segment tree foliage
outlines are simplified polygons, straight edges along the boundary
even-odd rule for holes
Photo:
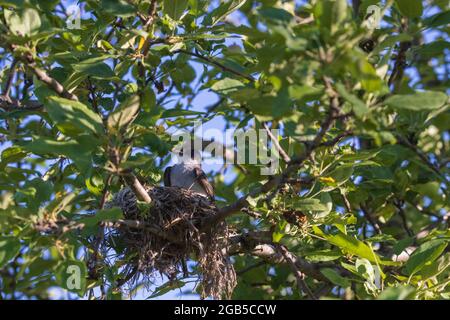
[[[237,0],[222,1],[188,0],[79,0],[82,13],[78,29],[60,1],[0,0],[0,144],[0,298],[47,298],[52,287],[67,287],[67,266],[78,265],[82,280],[79,287],[70,290],[80,297],[115,299],[128,297],[120,286],[125,275],[120,261],[111,259],[98,250],[104,223],[123,220],[121,210],[104,208],[105,202],[123,186],[137,179],[159,185],[173,145],[170,134],[174,128],[191,130],[194,120],[223,122],[226,128],[279,128],[281,135],[277,144],[282,158],[274,176],[260,175],[261,164],[232,165],[208,174],[215,187],[220,219],[226,219],[243,243],[232,259],[239,279],[232,298],[289,299],[341,298],[346,299],[450,299],[449,204],[450,111],[448,107],[449,63],[449,2],[440,0],[414,1],[329,0],[319,1]],[[181,275],[153,290],[152,297],[182,287],[197,276],[194,260],[188,280]],[[217,102],[200,111],[192,109],[197,97],[207,92],[217,95]],[[380,28],[370,27],[367,8],[377,3],[382,12]],[[95,271],[88,263],[91,256],[96,257]]]

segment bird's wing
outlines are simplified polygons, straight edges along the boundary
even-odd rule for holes
[[[195,167],[194,172],[196,181],[198,182],[200,186],[204,189],[206,193],[209,198],[214,199],[214,191],[212,186],[208,180],[206,175],[200,167]]]
[[[172,186],[171,185],[171,171],[172,167],[167,167],[164,172],[164,185],[168,187]]]

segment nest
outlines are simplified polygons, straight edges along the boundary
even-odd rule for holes
[[[131,189],[126,188],[117,193],[109,206],[117,206],[121,208],[127,220],[136,220],[152,228],[137,228],[132,226],[122,225],[118,228],[106,239],[110,247],[114,247],[112,239],[120,240],[123,246],[119,258],[123,259],[131,275],[130,282],[141,276],[150,280],[158,273],[167,276],[171,281],[176,280],[180,273],[187,277],[189,273],[185,262],[190,259],[198,260],[198,269],[200,276],[199,290],[202,298],[211,297],[215,299],[230,298],[236,283],[236,274],[227,254],[227,248],[229,232],[227,224],[223,221],[214,226],[206,232],[200,230],[204,221],[217,213],[217,207],[207,197],[188,190],[174,187],[152,187],[148,192],[152,200],[151,206],[141,210]]]

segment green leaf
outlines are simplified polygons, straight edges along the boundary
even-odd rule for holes
[[[318,88],[306,85],[291,85],[288,90],[290,98],[295,100],[302,101],[307,101],[319,99],[322,96],[323,92],[323,88]]]
[[[300,211],[324,211],[328,210],[328,205],[323,203],[320,199],[306,198],[296,197],[292,197],[294,198],[287,198],[285,201],[287,206]]]
[[[450,10],[446,10],[448,11],[440,12],[424,20],[424,24],[430,28],[436,28],[442,26],[447,26],[450,22]]]
[[[366,259],[372,262],[390,265],[395,264],[389,261],[382,261],[376,253],[374,253],[370,247],[363,242],[352,236],[344,234],[340,231],[334,235],[328,235],[324,233],[317,227],[313,225],[313,229],[316,234],[324,238],[325,240],[334,245],[349,253]]]
[[[123,219],[123,213],[121,209],[116,207],[113,207],[115,208],[99,210],[95,215],[84,217],[79,220],[79,223],[83,223],[84,224],[88,227],[96,226],[99,222],[106,221],[113,221],[113,222],[118,220]]]
[[[116,75],[115,74],[111,68],[105,63],[100,61],[89,61],[87,60],[80,63],[72,65],[73,69],[78,72],[84,74],[82,75],[90,76],[94,78],[104,79],[108,79],[112,78]]]
[[[0,236],[0,269],[2,268],[19,253],[21,247],[19,239],[18,239],[14,237],[3,236],[5,237]]]
[[[186,116],[197,115],[201,115],[204,113],[197,111],[190,110],[176,109],[168,109],[170,110],[165,110],[162,114],[160,118],[166,118],[177,117]]]
[[[423,92],[417,92],[413,94],[399,95],[394,95],[385,100],[385,104],[395,109],[404,109],[416,111],[427,110],[434,110],[439,108],[443,106],[446,102],[448,98],[446,94],[442,92],[432,91],[425,91]]]
[[[17,146],[13,146],[3,150],[1,154],[0,170],[3,170],[7,164],[14,162],[16,162],[22,159],[27,156],[28,153],[21,148]]]
[[[60,131],[64,134],[75,138],[82,134],[94,134],[99,137],[103,135],[104,132],[102,120],[99,115],[80,102],[67,99],[55,96],[50,96],[46,105],[46,109],[49,115]]]
[[[262,8],[258,11],[262,17],[272,20],[284,22],[288,23],[288,22],[292,20],[293,17],[292,14],[287,11],[283,9],[270,7],[271,8]]]
[[[402,14],[403,15],[410,18],[414,18],[419,17],[422,15],[423,9],[423,5],[421,0],[395,0],[396,3],[399,9]]]
[[[62,155],[73,160],[78,168],[82,172],[87,172],[92,165],[91,158],[91,154],[92,146],[88,142],[81,144],[75,141],[55,141],[50,139],[38,138],[33,139],[35,140],[24,142],[19,142],[16,144],[22,145],[24,149],[39,155],[51,155],[55,154],[58,156]]]
[[[173,280],[175,281],[170,281],[166,283],[161,286],[157,287],[153,293],[153,294],[146,298],[146,300],[155,298],[156,297],[160,296],[170,291],[175,289],[182,288],[185,284],[186,283],[180,280]]]
[[[287,221],[283,220],[279,222],[278,222],[274,231],[272,234],[272,241],[276,243],[280,242],[282,238],[283,238],[285,234],[285,230],[287,226]]]
[[[229,0],[231,1],[224,2],[217,8],[212,11],[208,16],[212,21],[211,22],[211,27],[215,26],[218,23],[233,12],[238,9],[245,4],[246,0]]]
[[[156,106],[156,97],[155,92],[151,88],[147,86],[143,90],[140,103],[141,105],[142,110],[149,112],[153,111]]]
[[[397,287],[390,287],[386,289],[379,295],[377,299],[380,300],[407,300],[414,299],[415,291],[416,291],[412,286],[406,285],[401,285]]]
[[[25,8],[19,11],[12,11],[5,9],[4,12],[5,19],[12,33],[19,36],[30,36],[37,33],[41,25],[40,15],[35,9],[31,8]]]
[[[111,133],[118,132],[124,127],[130,124],[136,117],[139,111],[140,107],[140,98],[137,94],[132,96],[126,100],[112,113],[108,116],[107,121],[108,128]]]
[[[421,46],[417,49],[416,53],[422,57],[420,58],[437,58],[437,56],[445,54],[445,50],[449,50],[450,48],[450,41],[438,40]]]
[[[180,19],[184,12],[187,8],[188,2],[187,0],[164,0],[163,5],[163,12],[176,21]]]
[[[225,78],[223,79],[218,81],[211,86],[211,89],[221,94],[226,95],[230,94],[230,93],[238,90],[243,87],[244,87],[244,84],[240,81],[235,79],[229,78]]]
[[[362,118],[368,114],[369,113],[369,109],[365,103],[356,96],[348,92],[347,91],[344,86],[340,83],[338,83],[337,85],[336,83],[336,88],[339,94],[352,105],[354,113],[358,118]]]
[[[418,248],[414,251],[406,263],[405,268],[408,275],[412,275],[421,270],[426,265],[430,264],[440,256],[447,246],[447,240],[443,239],[435,239],[424,243]]]
[[[135,7],[128,3],[127,1],[123,0],[101,0],[101,10],[115,16],[124,17],[128,17],[136,15],[136,11]]]
[[[325,268],[320,270],[321,273],[329,280],[334,284],[339,286],[345,288],[349,287],[352,283],[347,279],[341,276],[335,269],[329,268]]]
[[[337,249],[332,250],[328,249],[324,249],[326,250],[320,250],[309,252],[307,252],[305,257],[308,261],[315,262],[324,262],[336,260],[342,257],[342,253]]]

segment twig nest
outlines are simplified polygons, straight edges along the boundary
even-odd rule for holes
[[[236,284],[236,275],[227,253],[229,231],[225,221],[221,222],[206,231],[201,231],[202,224],[217,213],[217,208],[213,202],[203,195],[187,190],[175,187],[153,187],[147,190],[152,200],[151,206],[140,210],[135,196],[131,190],[126,188],[117,193],[109,206],[117,206],[121,208],[127,220],[137,220],[147,227],[141,228],[130,226],[120,226],[112,235],[114,241],[107,240],[109,246],[113,247],[112,243],[118,240],[122,243],[123,249],[119,256],[127,265],[127,269],[136,274],[129,276],[131,282],[142,275],[148,280],[153,279],[156,272],[162,274],[175,281],[180,273],[185,277],[189,277],[186,262],[190,258],[196,259],[201,276],[199,291],[203,299],[209,296],[216,299],[229,298]],[[121,252],[115,248],[116,252]]]

